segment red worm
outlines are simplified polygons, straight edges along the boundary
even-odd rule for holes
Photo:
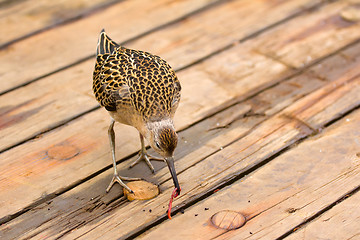
[[[171,219],[172,219],[171,216],[171,211],[173,199],[177,197],[178,196],[178,192],[177,190],[179,189],[175,188],[172,193],[171,198],[169,202],[168,212],[167,215],[168,213],[168,218]]]

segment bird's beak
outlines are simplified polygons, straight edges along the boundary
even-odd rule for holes
[[[175,187],[177,190],[178,196],[180,193],[180,186],[178,181],[176,172],[174,164],[174,160],[173,157],[169,157],[165,159],[171,174]]]

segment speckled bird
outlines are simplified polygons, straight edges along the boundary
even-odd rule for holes
[[[180,189],[174,165],[173,153],[177,145],[178,138],[172,121],[180,100],[181,85],[174,71],[166,61],[155,55],[142,51],[129,49],[121,46],[110,39],[106,34],[104,30],[102,30],[99,37],[97,48],[97,55],[94,73],[93,74],[93,90],[97,101],[107,110],[111,117],[111,122],[108,131],[113,161],[114,175],[106,191],[108,192],[115,182],[132,192],[132,191],[123,181],[140,180],[137,178],[120,177],[117,171],[115,153],[115,133],[113,128],[115,121],[121,123],[135,127],[139,132],[140,136],[141,148],[137,160],[130,165],[132,167],[143,159],[154,173],[154,168],[149,160],[161,160],[166,162],[168,166],[176,188],[179,194]],[[150,145],[162,158],[157,158],[148,154],[145,147],[144,138],[148,141]]]

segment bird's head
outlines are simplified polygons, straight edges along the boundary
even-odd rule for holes
[[[164,158],[167,164],[176,188],[177,188],[178,194],[180,193],[180,187],[178,182],[177,175],[175,170],[173,154],[178,142],[178,137],[173,125],[171,118],[167,120],[163,120],[155,122],[148,123],[147,128],[147,133],[145,136],[153,149]]]

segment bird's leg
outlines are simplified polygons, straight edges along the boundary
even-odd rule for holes
[[[130,165],[130,168],[134,167],[134,166],[142,160],[144,160],[147,164],[153,173],[155,173],[155,170],[153,166],[150,161],[150,160],[165,161],[163,158],[160,158],[152,156],[148,154],[147,154],[145,145],[144,140],[144,138],[140,132],[141,149],[139,153],[139,155],[137,159]]]
[[[134,178],[122,177],[118,175],[116,163],[115,152],[115,133],[113,129],[115,121],[112,118],[111,121],[108,131],[108,134],[110,142],[110,145],[112,153],[113,164],[114,174],[112,179],[107,189],[106,188],[106,192],[110,192],[109,191],[115,182],[118,182],[122,187],[126,188],[129,192],[133,193],[133,192],[122,180],[126,181],[130,181],[141,180],[140,178]]]

